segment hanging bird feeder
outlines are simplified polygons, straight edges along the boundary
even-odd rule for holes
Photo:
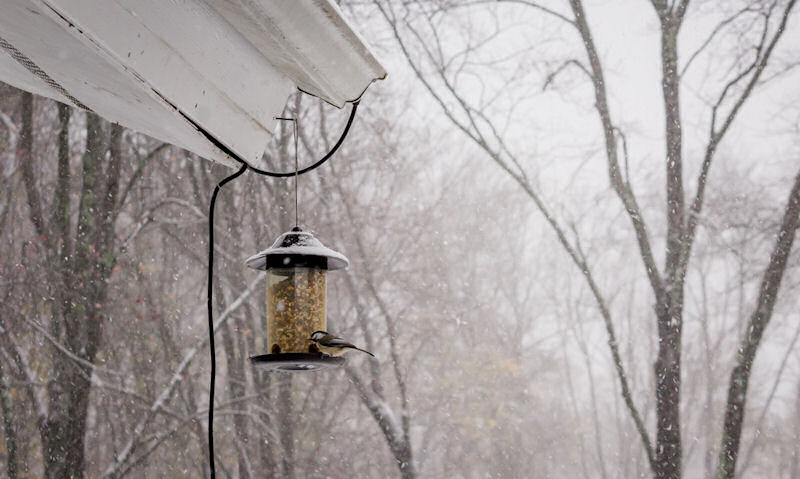
[[[271,247],[247,259],[247,266],[254,269],[267,271],[267,345],[269,353],[251,357],[251,362],[258,367],[271,370],[300,371],[342,366],[344,358],[323,355],[309,339],[314,331],[327,331],[326,318],[326,272],[347,268],[350,262],[344,255],[326,247],[310,233],[296,227],[280,236]]]

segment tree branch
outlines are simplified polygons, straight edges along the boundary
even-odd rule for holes
[[[549,74],[548,74],[544,83],[542,87],[542,91],[545,91],[549,85],[553,83],[558,75],[568,68],[568,67],[573,66],[577,68],[585,74],[590,80],[590,81],[594,81],[592,74],[581,62],[575,59],[569,59],[564,62],[557,68]]]
[[[396,461],[404,479],[417,478],[416,468],[411,458],[410,444],[404,439],[402,424],[398,422],[391,409],[384,399],[369,391],[363,382],[348,363],[345,367],[346,374],[357,390],[363,402],[379,425]]]
[[[136,449],[138,440],[145,428],[170,397],[177,386],[182,380],[184,372],[195,358],[199,352],[205,345],[208,340],[207,335],[200,340],[187,352],[166,386],[153,403],[146,414],[132,430],[129,440],[116,459],[113,464],[109,465],[102,476],[108,478],[117,476],[120,469],[128,460]],[[222,312],[214,323],[213,334],[221,327],[244,302],[250,296],[255,292],[265,278],[265,274],[261,273],[258,277],[249,284],[247,289]]]
[[[716,477],[720,479],[732,479],[734,476],[746,406],[747,392],[752,365],[765,330],[771,319],[774,307],[792,248],[796,233],[800,224],[800,170],[796,175],[773,250],[759,288],[760,292],[755,309],[748,321],[744,336],[739,345],[736,363],[731,374],[725,410],[724,425]]]
[[[741,108],[750,96],[760,77],[766,67],[774,49],[784,32],[790,14],[797,0],[790,0],[785,9],[780,23],[768,46],[761,56],[754,61],[753,65],[755,69],[752,76],[745,89],[741,94],[728,114],[721,128],[715,131],[714,126],[714,120],[716,116],[716,105],[712,112],[712,121],[710,134],[697,182],[697,191],[688,212],[686,231],[684,243],[681,254],[680,269],[680,276],[684,277],[696,234],[696,230],[703,205],[705,189],[711,164],[718,146],[736,117]]]
[[[599,115],[604,135],[609,176],[612,187],[622,202],[633,226],[640,252],[646,272],[657,301],[663,298],[664,291],[663,282],[653,254],[648,231],[645,221],[629,183],[623,179],[620,169],[615,131],[608,104],[603,70],[586,17],[582,4],[580,0],[570,0],[575,16],[575,25],[585,47],[591,70],[591,76],[595,93],[595,107]]]
[[[49,414],[43,391],[36,390],[37,375],[29,363],[20,352],[12,337],[4,332],[6,345],[3,345],[1,349],[6,357],[4,359],[8,365],[13,363],[18,371],[18,375],[26,384],[26,392],[29,400],[32,405],[32,409],[35,416],[38,429],[42,432],[46,427]]]
[[[485,4],[494,4],[499,3],[518,4],[533,8],[562,21],[568,24],[573,24],[573,20],[569,18],[565,15],[559,12],[544,6],[539,3],[527,0],[478,0],[468,2],[458,3],[454,6],[471,6]]]
[[[59,257],[56,262],[59,266],[58,271],[62,284],[67,281],[69,259],[72,251],[69,219],[70,215],[70,176],[69,124],[72,108],[59,102],[58,107],[59,126],[58,145],[58,165],[56,187],[54,192],[51,221],[52,227],[56,236],[54,243]],[[57,288],[57,295],[63,295],[61,288]]]
[[[409,65],[419,80],[439,105],[451,122],[487,153],[490,158],[517,182],[543,215],[557,236],[558,240],[573,262],[584,274],[603,317],[609,338],[609,345],[617,367],[616,371],[623,390],[628,396],[626,403],[639,432],[651,464],[653,456],[652,447],[645,427],[630,395],[627,377],[620,357],[615,333],[609,310],[589,268],[569,241],[562,228],[543,201],[523,175],[515,170],[501,157],[499,152],[490,147],[478,128],[470,113],[471,109],[447,82],[446,78],[439,72],[449,91],[468,116],[470,124],[465,124],[457,119],[442,97],[422,73],[419,67],[412,59],[405,41],[398,31],[398,21],[389,4],[385,6],[379,2],[375,1],[377,7],[389,24],[398,43]],[[652,279],[657,272],[656,267],[647,272]],[[639,222],[641,215],[632,215],[632,220]],[[611,133],[612,145],[614,141],[613,128]]]
[[[791,341],[784,354],[769,393],[759,416],[755,423],[755,431],[761,430],[768,411],[783,377],[783,374],[790,359],[792,358],[795,346],[800,338],[800,323],[798,323]],[[747,469],[753,454],[759,441],[760,436],[756,435],[748,448],[740,467],[736,476],[741,477]]]
[[[139,161],[134,171],[120,194],[116,207],[115,220],[122,207],[125,203],[130,192],[143,173],[145,168],[154,157],[159,153],[170,146],[172,146],[166,143],[161,143],[142,158]]]
[[[677,5],[673,5],[672,10],[671,8],[673,19],[680,25],[685,15],[689,2],[689,0],[678,0]]]
[[[601,312],[608,336],[608,344],[612,355],[612,359],[620,382],[621,394],[634,422],[646,452],[651,469],[655,471],[655,457],[652,443],[643,420],[634,402],[627,379],[627,375],[621,357],[611,314],[603,298],[595,281],[579,243],[576,247],[587,282]]]
[[[21,107],[22,125],[17,153],[17,161],[21,169],[28,202],[29,218],[40,238],[45,241],[49,241],[49,232],[44,218],[42,202],[36,182],[33,163],[33,138],[34,134],[33,113],[33,97],[31,93],[24,92],[21,96]]]
[[[708,46],[722,29],[734,21],[742,15],[748,12],[754,12],[753,8],[748,6],[741,9],[732,15],[718,23],[708,36],[692,54],[684,65],[680,72],[680,77],[684,77],[684,76],[693,62]]]

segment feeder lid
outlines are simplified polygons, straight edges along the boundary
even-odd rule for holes
[[[280,236],[271,247],[247,259],[245,264],[252,269],[265,270],[275,268],[288,268],[297,266],[316,267],[329,270],[337,270],[347,268],[350,261],[342,254],[324,246],[321,242],[310,233],[302,231],[298,226]]]

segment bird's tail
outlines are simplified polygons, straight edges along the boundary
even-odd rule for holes
[[[353,348],[359,351],[363,352],[369,355],[374,358],[375,356],[374,354],[370,352],[360,348],[356,347]]]

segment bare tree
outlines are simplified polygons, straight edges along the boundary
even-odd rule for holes
[[[41,440],[45,477],[81,477],[85,470],[85,438],[94,363],[101,348],[106,320],[110,277],[119,257],[120,243],[117,237],[116,223],[128,194],[148,161],[138,166],[127,180],[123,174],[123,165],[127,156],[122,127],[108,126],[93,114],[86,114],[86,143],[80,161],[81,175],[75,177],[71,163],[70,125],[71,113],[69,107],[59,105],[57,113],[57,169],[52,196],[45,195],[51,183],[43,176],[43,148],[37,148],[34,140],[37,129],[33,95],[23,92],[19,97],[19,145],[16,155],[27,200],[27,214],[37,238],[31,244],[41,259],[35,264],[48,291],[38,303],[44,317],[28,320],[47,325],[46,333],[51,340],[49,359],[50,377],[44,395],[33,382],[32,359],[25,359],[26,353],[10,340],[6,342],[6,348],[16,364],[15,376],[26,381]],[[70,199],[77,187],[79,192],[77,206]]]
[[[33,99],[29,122],[19,92],[0,84],[0,445],[0,475],[53,476],[124,477],[208,474],[205,415],[215,407],[216,462],[221,476],[236,477],[642,476],[675,477],[705,468],[706,475],[793,472],[794,432],[781,428],[783,399],[789,386],[796,410],[795,349],[782,332],[797,332],[784,297],[798,284],[795,251],[797,178],[777,179],[744,186],[718,172],[732,130],[764,85],[791,72],[791,64],[780,65],[795,2],[739,2],[710,13],[700,4],[655,2],[652,18],[663,48],[654,54],[662,82],[664,161],[653,176],[635,132],[615,103],[613,56],[606,58],[605,33],[579,0],[544,5],[529,1],[341,2],[352,16],[383,16],[388,22],[362,22],[388,41],[376,47],[407,56],[417,82],[387,82],[388,96],[369,89],[348,139],[330,163],[299,180],[301,225],[350,258],[351,269],[328,276],[328,324],[331,330],[377,353],[379,361],[353,356],[344,370],[292,375],[253,370],[246,358],[263,353],[266,327],[264,276],[243,268],[243,259],[271,242],[293,222],[293,183],[246,174],[225,189],[218,203],[215,287],[219,394],[208,404],[207,331],[202,307],[208,196],[223,167],[51,102]],[[297,96],[284,113],[300,118],[300,166],[320,157],[347,115]],[[533,140],[539,120],[525,109],[540,97],[568,103],[600,128],[569,135],[551,149]],[[290,123],[280,126],[263,162],[270,169],[290,170],[294,165]],[[761,375],[757,352],[781,343],[777,375]],[[443,126],[415,95],[421,87],[448,118]],[[696,22],[708,29],[692,51],[681,50]],[[693,128],[699,103],[711,128]],[[694,143],[698,131],[706,133],[698,156]],[[784,205],[784,188],[794,179],[790,201]],[[705,61],[714,74],[695,73]],[[735,245],[725,240],[734,222]],[[734,387],[727,402],[721,383]],[[692,173],[698,188],[682,185]],[[703,75],[702,92],[691,81]],[[706,15],[721,16],[709,28]],[[532,122],[510,124],[524,114]],[[569,203],[554,199],[564,190]]]
[[[332,181],[320,176],[321,189],[326,197],[335,197],[340,199],[348,231],[356,248],[355,253],[362,271],[346,273],[346,287],[355,310],[356,322],[365,342],[367,349],[375,351],[379,343],[376,337],[387,337],[392,373],[392,378],[399,397],[400,418],[386,397],[385,381],[378,361],[370,361],[365,375],[349,364],[346,368],[346,375],[354,385],[360,399],[378,425],[394,458],[401,477],[411,479],[419,477],[413,453],[410,430],[411,424],[407,380],[397,343],[399,336],[396,317],[379,291],[378,281],[373,268],[381,263],[372,259],[367,251],[361,234],[365,230],[358,218],[363,217],[355,212],[350,192],[346,191],[346,186],[335,165],[330,165]],[[377,320],[376,315],[382,319],[383,327],[377,333],[369,326]],[[309,152],[314,149],[308,135],[303,135],[303,142]],[[320,110],[319,114],[323,134],[326,129],[325,112]],[[323,149],[328,149],[332,146],[326,139],[322,144]],[[334,209],[329,202],[327,208]],[[364,289],[367,293],[366,299],[363,294]]]
[[[502,130],[478,107],[473,106],[458,85],[460,70],[477,41],[451,58],[446,56],[436,33],[440,19],[460,8],[481,8],[487,2],[474,2],[465,6],[436,2],[414,2],[403,6],[400,14],[394,4],[377,1],[373,2],[387,21],[413,72],[452,123],[485,152],[488,157],[520,185],[551,226],[561,245],[577,268],[582,271],[606,326],[610,349],[625,404],[636,427],[654,475],[659,478],[676,478],[682,475],[682,457],[680,403],[681,399],[681,353],[685,286],[692,250],[703,208],[706,184],[715,153],[744,105],[762,82],[762,77],[784,32],[795,2],[791,0],[780,6],[774,3],[765,6],[755,3],[738,14],[760,17],[760,35],[749,58],[741,58],[742,68],[731,74],[711,105],[709,132],[694,194],[688,205],[683,182],[683,144],[680,90],[681,75],[710,42],[706,41],[681,69],[677,40],[689,5],[689,0],[652,1],[661,29],[661,63],[666,147],[666,241],[664,266],[658,267],[648,228],[626,171],[627,161],[618,147],[624,137],[610,109],[604,70],[583,4],[580,0],[570,0],[568,14],[535,2],[492,2],[524,5],[568,27],[584,50],[584,58],[568,58],[548,75],[544,84],[547,88],[566,68],[574,68],[592,84],[594,96],[594,106],[601,128],[610,183],[629,218],[655,302],[655,314],[658,327],[658,352],[654,367],[656,410],[656,434],[653,442],[630,392],[628,376],[620,355],[617,336],[608,302],[578,244],[569,240],[564,227],[530,179],[522,160],[505,141]],[[725,459],[720,461],[721,477],[730,477],[738,448],[739,413],[728,413],[730,426],[726,424]],[[739,361],[731,386],[738,393],[746,392],[744,375],[758,346],[758,340],[746,344],[748,351]],[[773,302],[783,272],[778,258],[761,284]],[[781,246],[780,251],[788,256],[792,241],[786,238]],[[711,38],[732,21],[726,19],[712,31]],[[756,332],[763,331],[764,320],[752,322]],[[769,318],[772,309],[760,307],[759,315]]]

